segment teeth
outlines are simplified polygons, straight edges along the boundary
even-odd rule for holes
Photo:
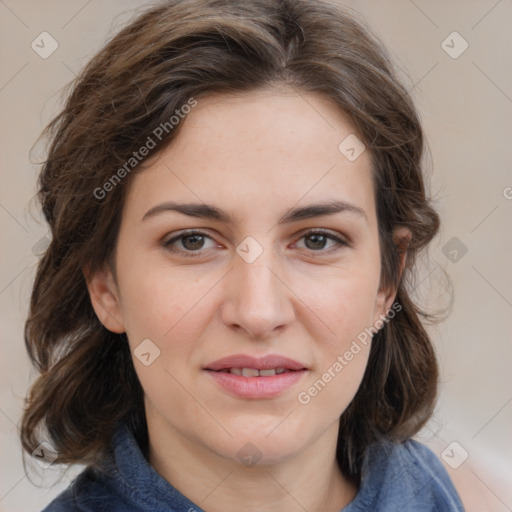
[[[255,377],[259,376],[259,371],[258,369],[250,368],[242,368],[242,376],[247,377]]]
[[[229,373],[240,376],[248,377],[269,376],[273,376],[277,374],[281,374],[288,370],[282,368],[264,369],[260,370],[253,368],[231,368],[227,370],[222,370]]]

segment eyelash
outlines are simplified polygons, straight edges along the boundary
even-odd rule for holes
[[[164,247],[171,252],[176,253],[180,253],[186,257],[197,257],[202,256],[202,249],[195,251],[188,251],[174,248],[171,244],[185,237],[197,235],[211,239],[211,237],[204,232],[191,230],[183,232],[165,242],[164,243]],[[316,230],[311,230],[303,234],[299,240],[313,235],[321,235],[337,243],[338,247],[334,247],[328,250],[317,250],[319,251],[310,250],[314,257],[318,255],[322,256],[323,255],[338,251],[343,247],[349,246],[348,242],[329,232],[321,229],[314,229]]]

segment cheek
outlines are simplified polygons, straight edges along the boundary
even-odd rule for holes
[[[378,285],[378,273],[368,267],[360,271],[352,267],[351,272],[329,279],[327,285],[308,296],[308,303],[325,325],[328,335],[316,338],[319,358],[310,379],[302,386],[297,398],[299,403],[310,411],[315,410],[326,417],[326,421],[333,421],[341,415],[356,394],[366,369],[371,343],[370,328],[372,324]]]
[[[135,339],[153,337],[163,343],[168,344],[179,332],[179,336],[185,343],[193,333],[184,331],[192,329],[197,325],[198,308],[206,297],[207,292],[215,283],[213,276],[209,276],[199,272],[185,272],[169,264],[152,261],[142,261],[136,257],[124,262],[124,267],[120,268],[120,286],[123,291],[122,302],[123,317],[128,335]],[[196,317],[195,323],[190,321],[191,317]]]
[[[304,282],[303,294],[308,299],[304,302],[317,315],[321,322],[325,324],[328,335],[323,339],[331,351],[341,350],[364,329],[370,327],[372,323],[377,296],[378,284],[378,274],[370,269],[358,269],[353,267],[349,270],[333,274],[322,280],[323,285],[318,287],[318,281],[315,281],[315,286],[311,286],[311,282]]]
[[[297,400],[306,415],[324,418],[321,423],[326,424],[336,421],[348,406],[356,394],[366,370],[371,344],[370,330],[375,302],[375,283],[354,277],[338,281],[328,288],[326,293],[316,297],[319,317],[328,327],[328,336],[316,337],[317,359],[311,375],[303,384],[297,395]]]
[[[208,314],[207,292],[217,281],[212,277],[180,271],[169,266],[150,265],[134,259],[118,270],[122,293],[122,308],[126,331],[133,357],[135,369],[142,386],[153,407],[163,407],[161,414],[168,407],[182,407],[188,396],[183,390],[182,385],[188,378],[187,370],[193,366],[192,358],[198,351],[198,345]],[[150,353],[148,362],[138,357],[142,352],[137,348],[150,339],[152,344],[143,353]],[[198,422],[204,421],[199,410],[194,413]]]
[[[297,396],[297,400],[303,412],[310,418],[322,418],[322,424],[330,424],[336,421],[341,416],[355,396],[358,390],[366,368],[370,348],[369,344],[350,345],[347,350],[341,352],[330,360],[328,364],[319,372],[315,374],[311,380],[302,387]]]

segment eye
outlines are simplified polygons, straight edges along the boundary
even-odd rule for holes
[[[321,254],[328,253],[339,250],[343,246],[349,246],[348,242],[330,232],[323,230],[310,230],[302,235],[300,240],[304,239],[306,242],[306,248],[316,253],[320,252]],[[328,241],[334,242],[334,245],[330,249],[324,250],[325,246]]]
[[[165,247],[172,252],[181,253],[185,256],[189,257],[193,257],[201,255],[201,250],[204,249],[204,240],[207,238],[213,241],[211,237],[200,231],[186,231],[188,232],[183,232],[163,243]],[[184,250],[174,247],[174,243],[180,241]]]
[[[186,257],[194,257],[201,256],[203,250],[208,249],[204,247],[205,239],[209,239],[213,242],[212,238],[204,232],[191,230],[179,234],[164,242],[164,247],[168,250],[174,253],[180,253]],[[350,245],[346,241],[330,232],[316,229],[308,231],[301,236],[299,240],[306,239],[306,249],[308,249],[313,253],[320,253],[320,255],[333,252],[339,250],[341,247]],[[328,241],[334,242],[332,247],[325,251],[325,246]],[[175,246],[178,241],[181,245],[181,249]]]

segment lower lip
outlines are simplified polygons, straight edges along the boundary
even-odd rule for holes
[[[213,378],[218,385],[231,394],[242,398],[259,399],[271,398],[277,396],[290,388],[298,382],[305,374],[307,370],[302,370],[286,372],[272,376],[254,377],[245,377],[225,372],[206,370],[209,375]]]

